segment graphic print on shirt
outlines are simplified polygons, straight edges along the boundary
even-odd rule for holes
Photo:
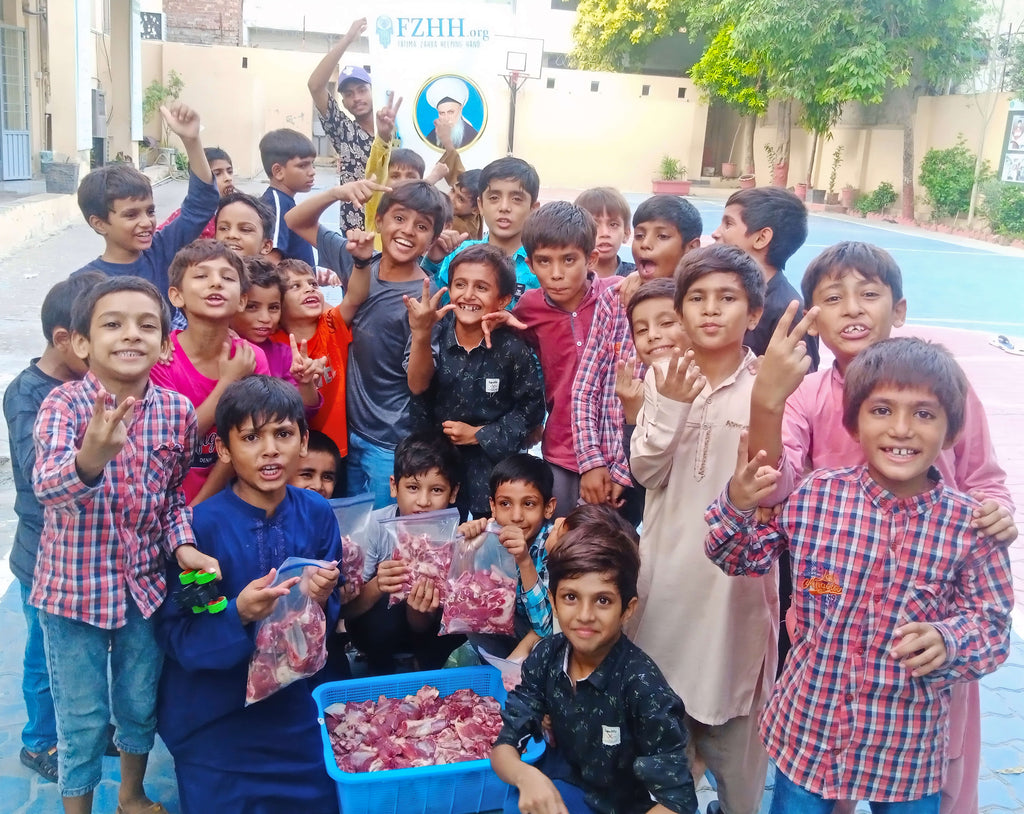
[[[191,468],[196,469],[204,469],[213,466],[217,460],[216,445],[217,433],[215,428],[212,428],[202,440],[195,450],[192,457]]]
[[[823,607],[830,610],[837,607],[844,589],[838,579],[836,572],[817,564],[810,564],[805,570],[797,584],[799,589],[812,596],[820,598]]]

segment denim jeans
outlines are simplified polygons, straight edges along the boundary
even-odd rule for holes
[[[57,744],[56,720],[44,647],[42,631],[38,619],[38,610],[27,602],[32,588],[19,582],[24,615],[28,626],[23,665],[22,689],[28,720],[22,731],[22,741],[24,748],[33,753],[46,752]]]
[[[571,784],[564,780],[555,778],[565,775],[569,770],[565,759],[557,749],[548,746],[544,754],[536,765],[550,779],[562,798],[563,803],[569,814],[595,814],[594,810],[586,803],[584,791],[579,787]],[[519,790],[511,786],[503,808],[503,814],[519,814]]]
[[[390,491],[390,479],[394,472],[394,450],[376,445],[353,432],[349,436],[347,463],[347,492],[350,496],[369,492],[374,495],[374,509],[382,508],[395,502]]]
[[[774,791],[770,810],[770,814],[831,814],[837,801],[827,800],[800,787],[784,776],[780,771],[776,771]],[[870,808],[873,814],[939,814],[941,793],[937,792],[917,800],[904,802],[870,802]]]
[[[121,752],[145,754],[152,750],[156,725],[156,697],[163,656],[154,638],[152,621],[144,619],[129,596],[126,626],[118,629],[108,630],[41,611],[39,615],[50,672],[58,735],[59,790],[63,797],[78,797],[94,789],[101,780],[103,755],[107,744],[107,728],[112,710],[116,726],[114,743]],[[108,658],[111,679],[108,684]]]

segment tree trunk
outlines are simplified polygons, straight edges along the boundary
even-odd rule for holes
[[[776,172],[774,181],[778,186],[786,187],[788,180],[788,170],[790,159],[792,116],[792,99],[779,102],[778,109],[777,136],[776,140],[777,158],[777,167],[785,168]]]
[[[742,152],[740,165],[741,169],[741,174],[754,174],[755,170],[754,163],[754,143],[757,117],[754,115],[743,116],[743,125],[744,129],[742,145]]]
[[[808,189],[812,188],[812,178],[817,151],[821,136],[819,133],[812,133],[812,150],[806,176],[806,182]]]
[[[904,219],[913,220],[914,216],[914,172],[915,168],[914,151],[914,116],[912,112],[904,121],[903,137],[903,162],[902,205],[901,214]]]

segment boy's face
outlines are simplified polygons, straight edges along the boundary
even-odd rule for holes
[[[397,164],[390,164],[387,179],[387,185],[392,187],[415,181],[422,180],[422,176],[416,168],[407,165]]]
[[[165,346],[162,334],[162,307],[145,293],[134,291],[118,291],[101,297],[94,308],[90,322],[90,337],[73,332],[71,339],[74,352],[82,362],[88,360],[88,367],[108,389],[116,384],[130,386],[144,385]]]
[[[233,167],[230,162],[222,159],[215,159],[209,162],[212,173],[218,189],[219,195],[224,197],[235,191],[233,180]]]
[[[464,327],[475,327],[480,325],[483,315],[496,312],[505,308],[511,300],[511,296],[502,296],[499,291],[496,274],[492,267],[483,263],[462,263],[457,266],[451,276],[448,293],[457,322]]]
[[[696,280],[687,291],[683,303],[681,315],[683,326],[692,347],[705,351],[724,351],[742,346],[745,332],[756,326],[761,316],[761,309],[750,310],[747,296],[739,275],[733,272],[713,272]]]
[[[272,168],[274,180],[294,193],[310,191],[315,181],[315,172],[314,159],[310,157],[305,158],[293,157],[284,164],[274,164]]]
[[[482,193],[478,205],[483,218],[490,234],[500,240],[518,239],[522,232],[525,221],[532,210],[538,208],[539,202],[533,201],[517,179],[492,179]]]
[[[253,285],[249,289],[244,309],[234,317],[232,327],[242,338],[257,344],[267,341],[277,329],[281,320],[282,298],[280,288],[276,286],[265,287]]]
[[[604,263],[617,262],[619,249],[630,237],[630,228],[628,223],[624,221],[620,215],[605,210],[599,215],[594,216],[597,226],[596,248],[600,262]]]
[[[216,238],[230,247],[240,256],[256,256],[268,254],[272,247],[272,243],[265,235],[262,221],[255,209],[242,201],[236,201],[223,207],[216,217]]]
[[[614,573],[592,572],[560,580],[554,592],[554,608],[561,630],[573,648],[573,652],[590,663],[598,662],[606,656],[621,636],[623,626],[634,613],[637,603],[635,596],[624,608]]]
[[[389,257],[394,263],[402,265],[416,262],[427,250],[434,239],[434,226],[432,219],[412,209],[397,204],[391,206],[386,212],[376,218],[377,229],[381,236],[383,254]]]
[[[637,270],[643,281],[661,277],[672,277],[680,261],[689,247],[685,243],[676,225],[666,220],[656,219],[638,223],[633,232],[632,251]]]
[[[119,198],[114,201],[105,220],[92,215],[88,221],[94,230],[117,248],[129,253],[138,254],[150,248],[157,223],[155,206],[152,197],[143,198]]]
[[[342,106],[356,119],[372,114],[372,102],[371,85],[357,80],[348,80],[341,89]]]
[[[305,451],[307,439],[294,420],[274,418],[265,421],[258,428],[253,418],[245,419],[240,426],[231,428],[226,440],[218,435],[216,442],[218,455],[221,461],[232,465],[236,475],[235,491],[238,496],[250,504],[258,506],[276,505],[283,497]]]
[[[396,499],[399,515],[409,515],[445,509],[456,501],[458,485],[453,487],[448,479],[436,467],[422,473],[402,477],[397,480],[392,475],[390,480],[391,496]]]
[[[922,387],[900,389],[892,385],[880,385],[871,392],[859,408],[856,435],[864,453],[870,474],[877,483],[900,499],[920,494],[932,488],[927,472],[945,446],[948,423],[946,412],[932,391]]]
[[[332,499],[337,479],[336,459],[331,453],[321,450],[307,450],[300,460],[298,470],[289,483],[294,486],[314,491],[327,499]]]
[[[324,297],[315,278],[311,274],[289,269],[285,273],[285,283],[282,304],[281,320],[286,326],[297,321],[306,321],[319,319],[324,309]]]
[[[596,262],[596,251],[589,258],[579,247],[571,246],[536,248],[528,259],[528,263],[548,298],[555,304],[567,311],[573,311],[583,299],[587,291],[588,285],[587,273],[589,265]]]
[[[672,299],[663,296],[642,301],[632,311],[632,335],[638,359],[648,367],[657,359],[671,355],[674,349],[678,348],[681,352],[689,348],[689,341],[678,315],[675,311]]]
[[[554,497],[545,502],[541,493],[534,484],[523,481],[512,481],[499,484],[493,497],[490,498],[490,506],[493,519],[501,526],[516,526],[522,530],[527,541],[531,541],[536,537],[546,520],[550,519],[556,508],[556,501]]]
[[[180,287],[170,287],[168,293],[171,303],[187,312],[188,318],[230,323],[246,306],[246,296],[241,293],[240,275],[234,266],[223,258],[213,258],[188,267],[184,273]]]
[[[772,229],[768,227],[750,233],[743,219],[744,208],[736,204],[732,204],[725,207],[720,225],[712,234],[715,241],[738,248],[757,258],[766,253],[773,234]]]
[[[452,205],[455,216],[465,217],[477,213],[477,204],[471,192],[464,185],[458,184],[450,191],[450,198]]]
[[[904,324],[907,304],[905,298],[894,304],[891,289],[879,279],[870,279],[855,270],[823,276],[814,289],[812,304],[822,309],[809,333],[818,335],[822,341],[835,355],[839,369],[843,371],[856,355],[866,348],[889,337],[892,329]]]

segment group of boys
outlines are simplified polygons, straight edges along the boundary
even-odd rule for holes
[[[313,143],[294,130],[268,132],[259,145],[270,185],[262,201],[235,190],[227,154],[201,149],[197,114],[179,103],[161,112],[190,157],[189,191],[179,213],[157,231],[149,182],[128,167],[103,168],[84,178],[78,197],[85,218],[106,241],[104,254],[52,290],[42,308],[47,350],[5,392],[20,520],[13,559],[28,622],[22,762],[59,784],[66,812],[90,811],[112,712],[122,768],[119,812],[162,811],[143,791],[146,757],[158,729],[174,757],[182,810],[337,811],[322,765],[315,711],[304,681],[248,707],[242,703],[254,629],[292,585],[274,583],[275,569],[290,555],[323,561],[303,584],[333,627],[340,618],[373,672],[391,672],[404,652],[421,668],[441,666],[464,638],[439,635],[440,591],[394,555],[390,519],[457,506],[468,538],[493,518],[518,570],[514,636],[469,639],[469,647],[523,662],[522,684],[510,697],[491,764],[513,788],[509,811],[696,812],[693,777],[710,770],[720,798],[708,811],[758,812],[770,757],[777,767],[773,812],[829,811],[866,798],[881,811],[931,812],[952,811],[977,810],[977,679],[1005,659],[1012,592],[1005,546],[1016,537],[1011,501],[976,397],[948,352],[916,340],[888,338],[907,311],[898,267],[882,249],[842,243],[822,253],[804,274],[802,303],[783,268],[808,235],[804,205],[784,189],[743,190],[729,198],[713,246],[701,248],[702,218],[686,199],[655,195],[631,213],[621,194],[606,187],[540,206],[538,173],[521,158],[496,159],[471,178],[447,173],[451,200],[424,178],[424,162],[393,147],[394,98],[373,118],[365,71],[344,68],[339,89],[355,124],[342,114],[325,84],[345,47],[314,70],[309,87],[326,124],[367,149],[362,176],[295,203],[313,185]],[[361,592],[355,594],[340,577],[341,541],[327,499],[344,493],[374,497]],[[229,604],[225,614],[193,616],[165,598],[182,569],[213,571]],[[542,765],[523,764],[518,751],[535,735],[550,741]],[[316,263],[345,286],[340,304],[327,307]],[[321,213],[340,200],[345,235],[319,225]],[[452,203],[487,226],[486,238],[470,239]],[[834,353],[835,366],[818,372],[817,337]],[[631,236],[633,265],[617,257]],[[777,645],[781,618],[793,642]],[[542,458],[523,452],[539,437]]]

